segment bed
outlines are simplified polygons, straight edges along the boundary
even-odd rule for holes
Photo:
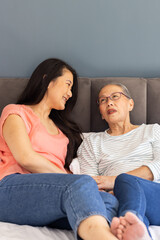
[[[133,124],[152,123],[160,123],[160,107],[159,109],[160,101],[160,78],[136,78],[130,77],[120,78],[116,77],[116,78],[105,77],[103,78],[79,78],[79,96],[75,107],[70,117],[75,121],[81,126],[83,132],[96,132],[105,130],[107,127],[100,117],[96,103],[98,93],[101,87],[110,82],[120,82],[128,87],[135,102],[135,107],[131,114],[131,121]],[[16,224],[0,222],[0,240],[36,240],[34,239],[42,240],[75,240],[74,235],[72,231],[54,229],[47,227],[35,227],[24,225],[16,225]],[[0,113],[4,106],[10,103],[15,103],[19,94],[27,83],[28,79],[24,78],[0,78],[0,94],[1,98],[0,105]],[[160,226],[150,226],[150,230],[153,238],[153,240],[160,240]]]

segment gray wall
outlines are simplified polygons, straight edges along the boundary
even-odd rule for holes
[[[61,58],[71,64],[77,71],[80,76],[94,77],[101,76],[132,76],[155,77],[160,76],[160,0],[0,0],[0,77],[28,77],[37,65],[43,60],[50,57],[56,57]]]

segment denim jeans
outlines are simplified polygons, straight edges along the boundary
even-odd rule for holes
[[[0,221],[13,223],[23,225],[25,224],[35,226],[45,226],[50,224],[54,226],[54,222],[56,223],[55,227],[65,228],[65,222],[67,223],[66,228],[69,224],[74,231],[77,238],[77,229],[81,221],[92,215],[100,215],[106,218],[109,223],[116,214],[118,207],[118,201],[113,195],[103,192],[99,192],[96,182],[89,176],[85,175],[59,174],[46,173],[44,174],[12,174],[3,178],[0,182]],[[64,224],[64,227],[59,225]]]
[[[160,226],[160,184],[158,183],[147,180],[141,178],[126,174],[121,174],[116,178],[114,190],[115,195],[119,201],[119,205],[118,216],[124,216],[127,211],[129,211],[134,213],[144,222],[148,229],[149,224],[150,225],[156,225]]]

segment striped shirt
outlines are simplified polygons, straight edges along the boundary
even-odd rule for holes
[[[160,125],[156,124],[147,125],[143,124],[137,128],[125,134],[117,136],[112,136],[107,133],[107,131],[103,132],[89,134],[89,136],[84,139],[78,150],[78,159],[80,166],[80,174],[87,174],[92,176],[101,175],[116,176],[122,173],[126,173],[142,166],[148,166],[152,172],[154,177],[154,181],[160,182]]]

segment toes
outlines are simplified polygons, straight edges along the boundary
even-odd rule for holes
[[[117,233],[117,229],[120,223],[120,222],[119,218],[115,217],[114,217],[111,223],[111,231],[116,237]]]
[[[129,224],[134,224],[140,221],[138,217],[134,214],[132,212],[128,212],[125,214],[125,218]]]

